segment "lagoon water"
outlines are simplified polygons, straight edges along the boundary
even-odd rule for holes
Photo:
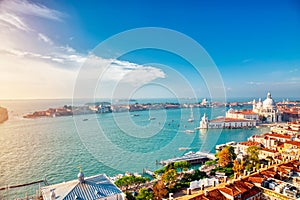
[[[197,128],[201,116],[206,113],[209,118],[224,115],[225,109],[220,107],[213,110],[206,108],[192,108],[195,120],[192,124],[187,122],[191,114],[190,109],[178,109],[143,111],[132,113],[114,113],[85,115],[70,117],[42,118],[38,119],[22,119],[24,114],[38,110],[44,110],[50,107],[57,107],[70,104],[70,100],[20,100],[18,101],[1,101],[1,106],[9,108],[10,120],[0,125],[0,187],[24,183],[39,180],[45,177],[50,184],[76,179],[79,164],[82,168],[86,176],[90,176],[101,173],[111,176],[128,171],[141,173],[143,168],[149,168],[153,170],[157,168],[156,161],[182,155],[188,151],[196,151],[214,152],[215,145],[231,141],[243,141],[252,135],[267,131],[262,129],[248,129],[195,131],[195,133],[185,133],[185,130]],[[25,191],[33,192],[38,186],[1,191],[0,196],[10,199],[16,196],[24,196]],[[187,151],[178,151],[179,147],[190,147]],[[149,117],[155,117],[155,120],[149,120]],[[83,100],[77,104],[88,102]],[[139,116],[132,115],[137,113]]]

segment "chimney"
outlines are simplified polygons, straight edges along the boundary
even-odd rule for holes
[[[244,177],[245,176],[247,175],[247,171],[245,169],[243,172]]]
[[[276,172],[276,174],[278,170],[278,166],[275,166],[274,168],[274,172]]]
[[[204,184],[201,185],[201,190],[204,190]]]
[[[217,186],[216,185],[216,181],[214,179],[213,181],[213,187]]]
[[[265,168],[264,167],[264,164],[261,164],[261,169]]]
[[[205,197],[209,196],[208,195],[208,190],[205,190],[204,193]]]
[[[51,191],[50,194],[50,200],[55,200],[56,199],[56,195],[54,191],[54,189],[49,190]]]
[[[191,188],[187,188],[187,195],[191,195]]]
[[[253,167],[253,171],[256,172],[256,167]]]
[[[234,173],[234,179],[237,179],[237,173]]]

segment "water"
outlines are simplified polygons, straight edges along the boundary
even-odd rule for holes
[[[178,147],[189,147],[194,151],[199,150],[209,152],[214,152],[214,145],[234,141],[243,141],[254,134],[261,133],[262,129],[228,130],[217,130],[199,131],[189,134],[185,133],[185,129],[193,129],[198,126],[200,117],[205,113],[209,116],[216,116],[224,114],[225,108],[216,108],[212,114],[211,109],[201,108],[193,108],[195,122],[191,123],[186,122],[190,115],[190,109],[162,110],[134,112],[140,116],[133,116],[134,113],[114,113],[86,115],[82,116],[32,119],[22,119],[23,114],[37,110],[44,110],[50,107],[56,107],[71,103],[71,100],[21,100],[19,101],[2,101],[0,105],[9,108],[10,120],[0,125],[0,187],[8,185],[14,185],[42,179],[46,177],[47,181],[52,184],[75,179],[80,165],[87,176],[103,173],[112,176],[126,171],[135,172],[142,172],[143,168],[157,169],[155,161],[182,155],[186,151],[179,151]],[[12,189],[0,193],[0,197],[12,198],[16,196],[24,196],[25,190],[33,193],[38,186],[19,189]],[[156,120],[147,120],[154,116]]]

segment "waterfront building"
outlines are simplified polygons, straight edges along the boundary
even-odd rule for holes
[[[105,174],[102,174],[90,177],[85,178],[83,172],[78,173],[78,180],[74,180],[53,185],[42,187],[41,190],[43,200],[76,200],[74,199],[83,200],[124,200],[125,196],[123,192],[115,185],[113,184]]]
[[[259,115],[252,110],[235,110],[232,108],[230,108],[226,113],[226,117],[228,118],[245,119],[252,120],[256,120],[258,121],[259,119]]]
[[[267,98],[262,102],[260,98],[257,104],[255,98],[253,101],[253,112],[257,113],[263,118],[261,119],[265,119],[265,121],[270,123],[277,122],[281,122],[282,120],[282,116],[279,110],[277,110],[275,101],[272,99],[270,91],[269,93],[268,91]]]
[[[251,110],[236,111],[231,108],[226,112],[226,116],[224,117],[220,117],[210,120],[209,121],[205,113],[201,119],[199,129],[216,128],[220,129],[221,128],[242,128],[255,127],[257,124],[258,119],[259,121],[259,115]]]
[[[231,118],[223,117],[219,117],[208,121],[207,126],[209,128],[242,128],[255,127],[256,125],[256,120],[243,119]]]

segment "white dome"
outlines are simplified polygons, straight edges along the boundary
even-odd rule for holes
[[[272,98],[270,92],[268,92],[267,97],[263,102],[263,108],[274,108],[276,106],[275,102]]]

